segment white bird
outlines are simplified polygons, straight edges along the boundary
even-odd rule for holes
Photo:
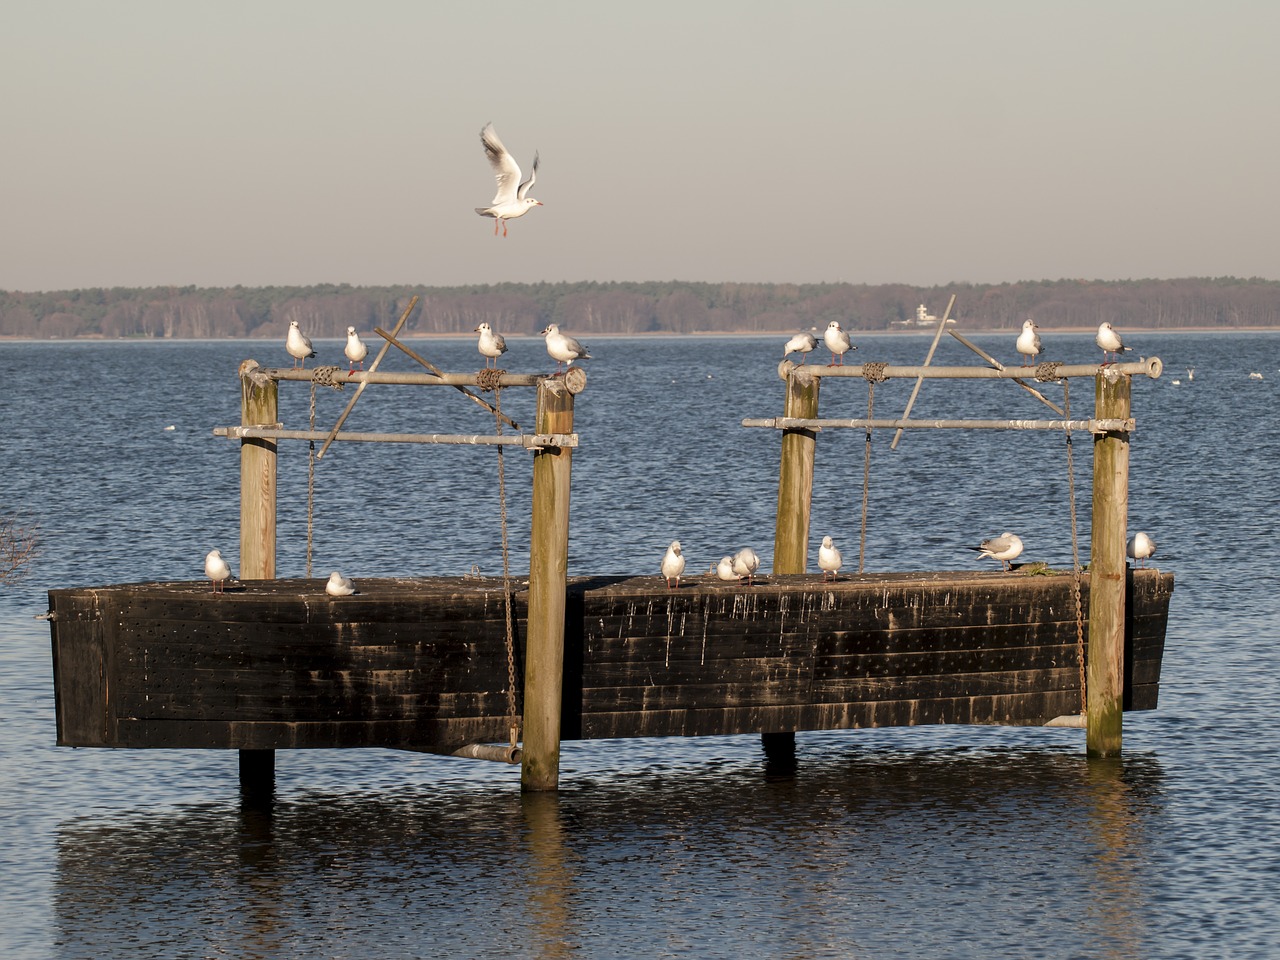
[[[753,577],[760,564],[760,559],[752,548],[743,548],[734,555],[731,562],[733,571],[739,579],[745,577],[750,586],[753,582]]]
[[[795,335],[788,341],[784,350],[784,359],[792,353],[800,353],[802,356],[801,365],[807,360],[807,354],[817,347],[817,339],[811,333],[803,332]]]
[[[679,586],[679,579],[685,568],[686,561],[682,553],[680,542],[676,540],[669,545],[661,563],[661,573],[667,583],[668,588],[672,587],[673,578],[677,589]]]
[[[498,357],[507,351],[505,339],[501,334],[494,333],[489,323],[481,322],[474,330],[480,334],[478,341],[477,349],[485,359],[485,367],[489,367],[489,360],[493,359],[495,368]]]
[[[498,137],[491,123],[487,123],[480,134],[486,155],[496,177],[497,191],[489,207],[475,208],[475,212],[482,216],[495,218],[495,237],[500,223],[503,237],[507,236],[507,220],[522,216],[534,206],[543,205],[540,201],[527,196],[529,190],[536,180],[539,158],[536,152],[531,172],[527,180],[521,180],[521,170]]]
[[[367,346],[359,337],[354,326],[347,326],[347,339],[344,352],[350,363],[349,374],[353,371],[355,364],[359,363],[362,370],[364,360],[368,352]]]
[[[1156,544],[1146,532],[1138,532],[1129,541],[1126,551],[1127,556],[1136,560],[1140,566],[1145,566],[1145,561],[1156,554]]]
[[[718,563],[715,568],[715,572],[719,580],[736,582],[738,577],[733,568],[733,557],[725,556]]]
[[[842,556],[839,550],[835,547],[831,536],[824,536],[818,554],[818,564],[823,573],[823,579],[826,580],[828,573],[834,578],[842,565]]]
[[[1099,327],[1094,342],[1104,351],[1104,366],[1108,364],[1107,357],[1108,353],[1112,354],[1117,361],[1121,352],[1130,352],[1132,348],[1125,346],[1120,337],[1109,322],[1102,322]]]
[[[561,334],[557,324],[551,323],[540,334],[546,338],[546,348],[549,355],[557,361],[557,372],[563,364],[579,359],[590,359],[591,357],[585,346],[575,339]]]
[[[223,593],[223,584],[232,577],[230,567],[221,555],[219,550],[213,549],[206,555],[204,568],[205,574],[212,582],[214,592]]]
[[[832,356],[828,366],[836,365],[836,359],[838,355],[840,365],[843,365],[843,357],[846,352],[852,349],[856,350],[848,333],[842,330],[837,320],[832,320],[828,325],[823,338],[826,345],[831,352]]]
[[[297,320],[291,320],[286,340],[286,348],[288,352],[294,359],[294,366],[298,365],[299,360],[305,368],[305,360],[316,356],[311,340],[302,333]]]
[[[354,584],[352,580],[343,576],[339,571],[332,571],[325,587],[326,594],[333,597],[349,596],[356,592]]]
[[[1187,374],[1187,379],[1190,383],[1194,378],[1194,374],[1195,368],[1193,367],[1186,368]]]
[[[1023,543],[1019,537],[1012,533],[1006,531],[999,536],[984,540],[978,547],[968,547],[979,552],[981,557],[989,557],[1000,561],[1005,570],[1011,569],[1011,561],[1019,556],[1023,550]]]
[[[1029,365],[1042,350],[1042,340],[1037,332],[1038,328],[1032,319],[1029,318],[1023,322],[1022,330],[1017,339],[1016,344],[1017,351],[1023,355],[1023,366]]]

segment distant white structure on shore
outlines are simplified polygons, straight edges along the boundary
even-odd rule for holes
[[[896,324],[910,327],[911,326],[927,327],[936,325],[938,318],[936,315],[929,314],[925,305],[921,304],[917,307],[916,316],[914,320],[909,319],[895,322]],[[953,318],[948,318],[947,323],[952,324],[956,322]]]

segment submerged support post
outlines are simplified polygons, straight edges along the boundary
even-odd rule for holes
[[[241,440],[241,499],[239,576],[240,580],[271,579],[275,578],[277,478],[277,442],[258,438]],[[258,372],[258,363],[247,359],[240,366],[242,393],[242,426],[275,427],[278,420],[278,382]],[[242,793],[245,797],[259,799],[270,796],[274,786],[274,750],[239,750],[239,774]]]
[[[800,574],[806,571],[815,457],[816,433],[811,428],[785,429],[782,438],[773,568],[773,574]],[[820,380],[803,367],[795,367],[787,374],[784,416],[814,420],[818,414]],[[783,731],[762,731],[762,742],[767,756],[795,756],[795,731]]]
[[[529,590],[524,696],[524,722],[521,783],[524,791],[550,791],[558,788],[566,594],[572,447],[547,447],[534,454]],[[565,379],[546,379],[539,383],[535,431],[541,434],[573,432],[574,397]]]
[[[1125,551],[1128,497],[1129,433],[1115,430],[1095,436],[1091,539],[1086,741],[1088,757],[1119,757],[1122,741],[1126,556]],[[1096,378],[1096,418],[1129,418],[1131,402],[1131,376],[1103,370]]]

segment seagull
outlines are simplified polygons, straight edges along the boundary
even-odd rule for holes
[[[718,578],[723,581],[728,581],[735,582],[739,579],[733,568],[733,557],[725,556],[718,563],[715,568],[715,572]]]
[[[291,320],[286,340],[286,348],[288,352],[294,359],[294,367],[298,365],[299,360],[305,368],[305,360],[316,356],[311,340],[302,333],[297,320]]]
[[[824,536],[818,554],[818,564],[823,573],[824,582],[829,572],[834,578],[842,565],[842,557],[840,552],[834,545],[832,537]]]
[[[504,337],[493,332],[489,323],[482,322],[475,328],[475,332],[479,333],[478,350],[485,358],[485,367],[489,367],[489,360],[493,359],[495,368],[497,360],[507,349]]]
[[[784,360],[790,353],[800,353],[802,356],[801,365],[807,360],[807,354],[817,347],[817,339],[811,333],[803,332],[795,335],[788,341],[784,350]]]
[[[1011,570],[1011,561],[1019,556],[1023,550],[1023,543],[1019,537],[1012,533],[1006,531],[999,536],[984,540],[978,547],[968,548],[980,552],[980,557],[989,557],[1000,561],[1005,570]]]
[[[753,577],[760,564],[759,556],[750,548],[743,548],[733,556],[731,562],[732,570],[739,579],[745,577],[750,586],[753,582]]]
[[[205,575],[212,581],[214,593],[222,593],[225,581],[232,578],[230,567],[221,555],[219,550],[214,549],[207,554],[205,560]]]
[[[1104,351],[1104,367],[1108,362],[1106,358],[1108,353],[1113,354],[1116,361],[1121,352],[1130,352],[1132,348],[1125,346],[1120,337],[1109,322],[1102,322],[1099,327],[1094,341]]]
[[[1023,366],[1028,366],[1042,350],[1042,340],[1037,332],[1038,328],[1032,319],[1029,318],[1023,322],[1022,330],[1017,339],[1016,344],[1017,351],[1023,355]]]
[[[557,361],[557,372],[563,364],[570,363],[577,359],[590,359],[591,357],[585,346],[575,339],[561,334],[557,325],[552,322],[540,334],[546,338],[546,348],[549,355]]]
[[[353,372],[355,363],[359,363],[363,371],[363,362],[368,353],[368,348],[359,337],[354,326],[347,326],[347,342],[343,351],[350,362],[349,373]]]
[[[503,238],[507,235],[507,220],[522,216],[534,206],[543,205],[540,201],[527,196],[529,190],[536,180],[539,158],[536,152],[531,172],[527,180],[521,180],[521,170],[498,137],[491,123],[487,123],[480,134],[487,158],[494,172],[497,182],[497,192],[489,207],[474,209],[478,215],[495,218],[495,237],[501,223]]]
[[[661,572],[670,590],[671,586],[673,578],[678,589],[680,577],[685,568],[686,562],[681,550],[681,546],[679,540],[674,540],[668,548],[661,562]]]
[[[1146,532],[1137,532],[1129,542],[1126,551],[1127,556],[1136,560],[1140,566],[1145,566],[1145,561],[1156,554],[1156,544]]]
[[[325,593],[332,597],[348,596],[355,593],[355,587],[352,580],[343,576],[340,572],[335,570],[331,574],[325,586]]]
[[[831,352],[832,356],[828,366],[836,365],[836,356],[840,358],[839,363],[843,366],[843,357],[846,352],[852,349],[856,350],[848,333],[842,330],[837,320],[831,320],[824,334],[824,342]]]

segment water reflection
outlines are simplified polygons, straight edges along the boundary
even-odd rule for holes
[[[1067,752],[963,748],[869,753],[851,736],[801,740],[800,761],[788,775],[768,758],[644,764],[629,771],[627,745],[610,746],[615,772],[582,773],[558,794],[520,795],[517,789],[423,783],[392,788],[380,794],[286,795],[271,805],[210,805],[101,820],[71,819],[59,828],[55,909],[61,955],[78,956],[124,929],[133,956],[157,956],[179,941],[195,956],[649,956],[670,954],[808,956],[902,953],[904,929],[917,941],[909,953],[990,956],[1035,939],[1090,956],[1141,956],[1153,942],[1142,878],[1150,837],[1159,836],[1161,767],[1149,757],[1104,764]]]

